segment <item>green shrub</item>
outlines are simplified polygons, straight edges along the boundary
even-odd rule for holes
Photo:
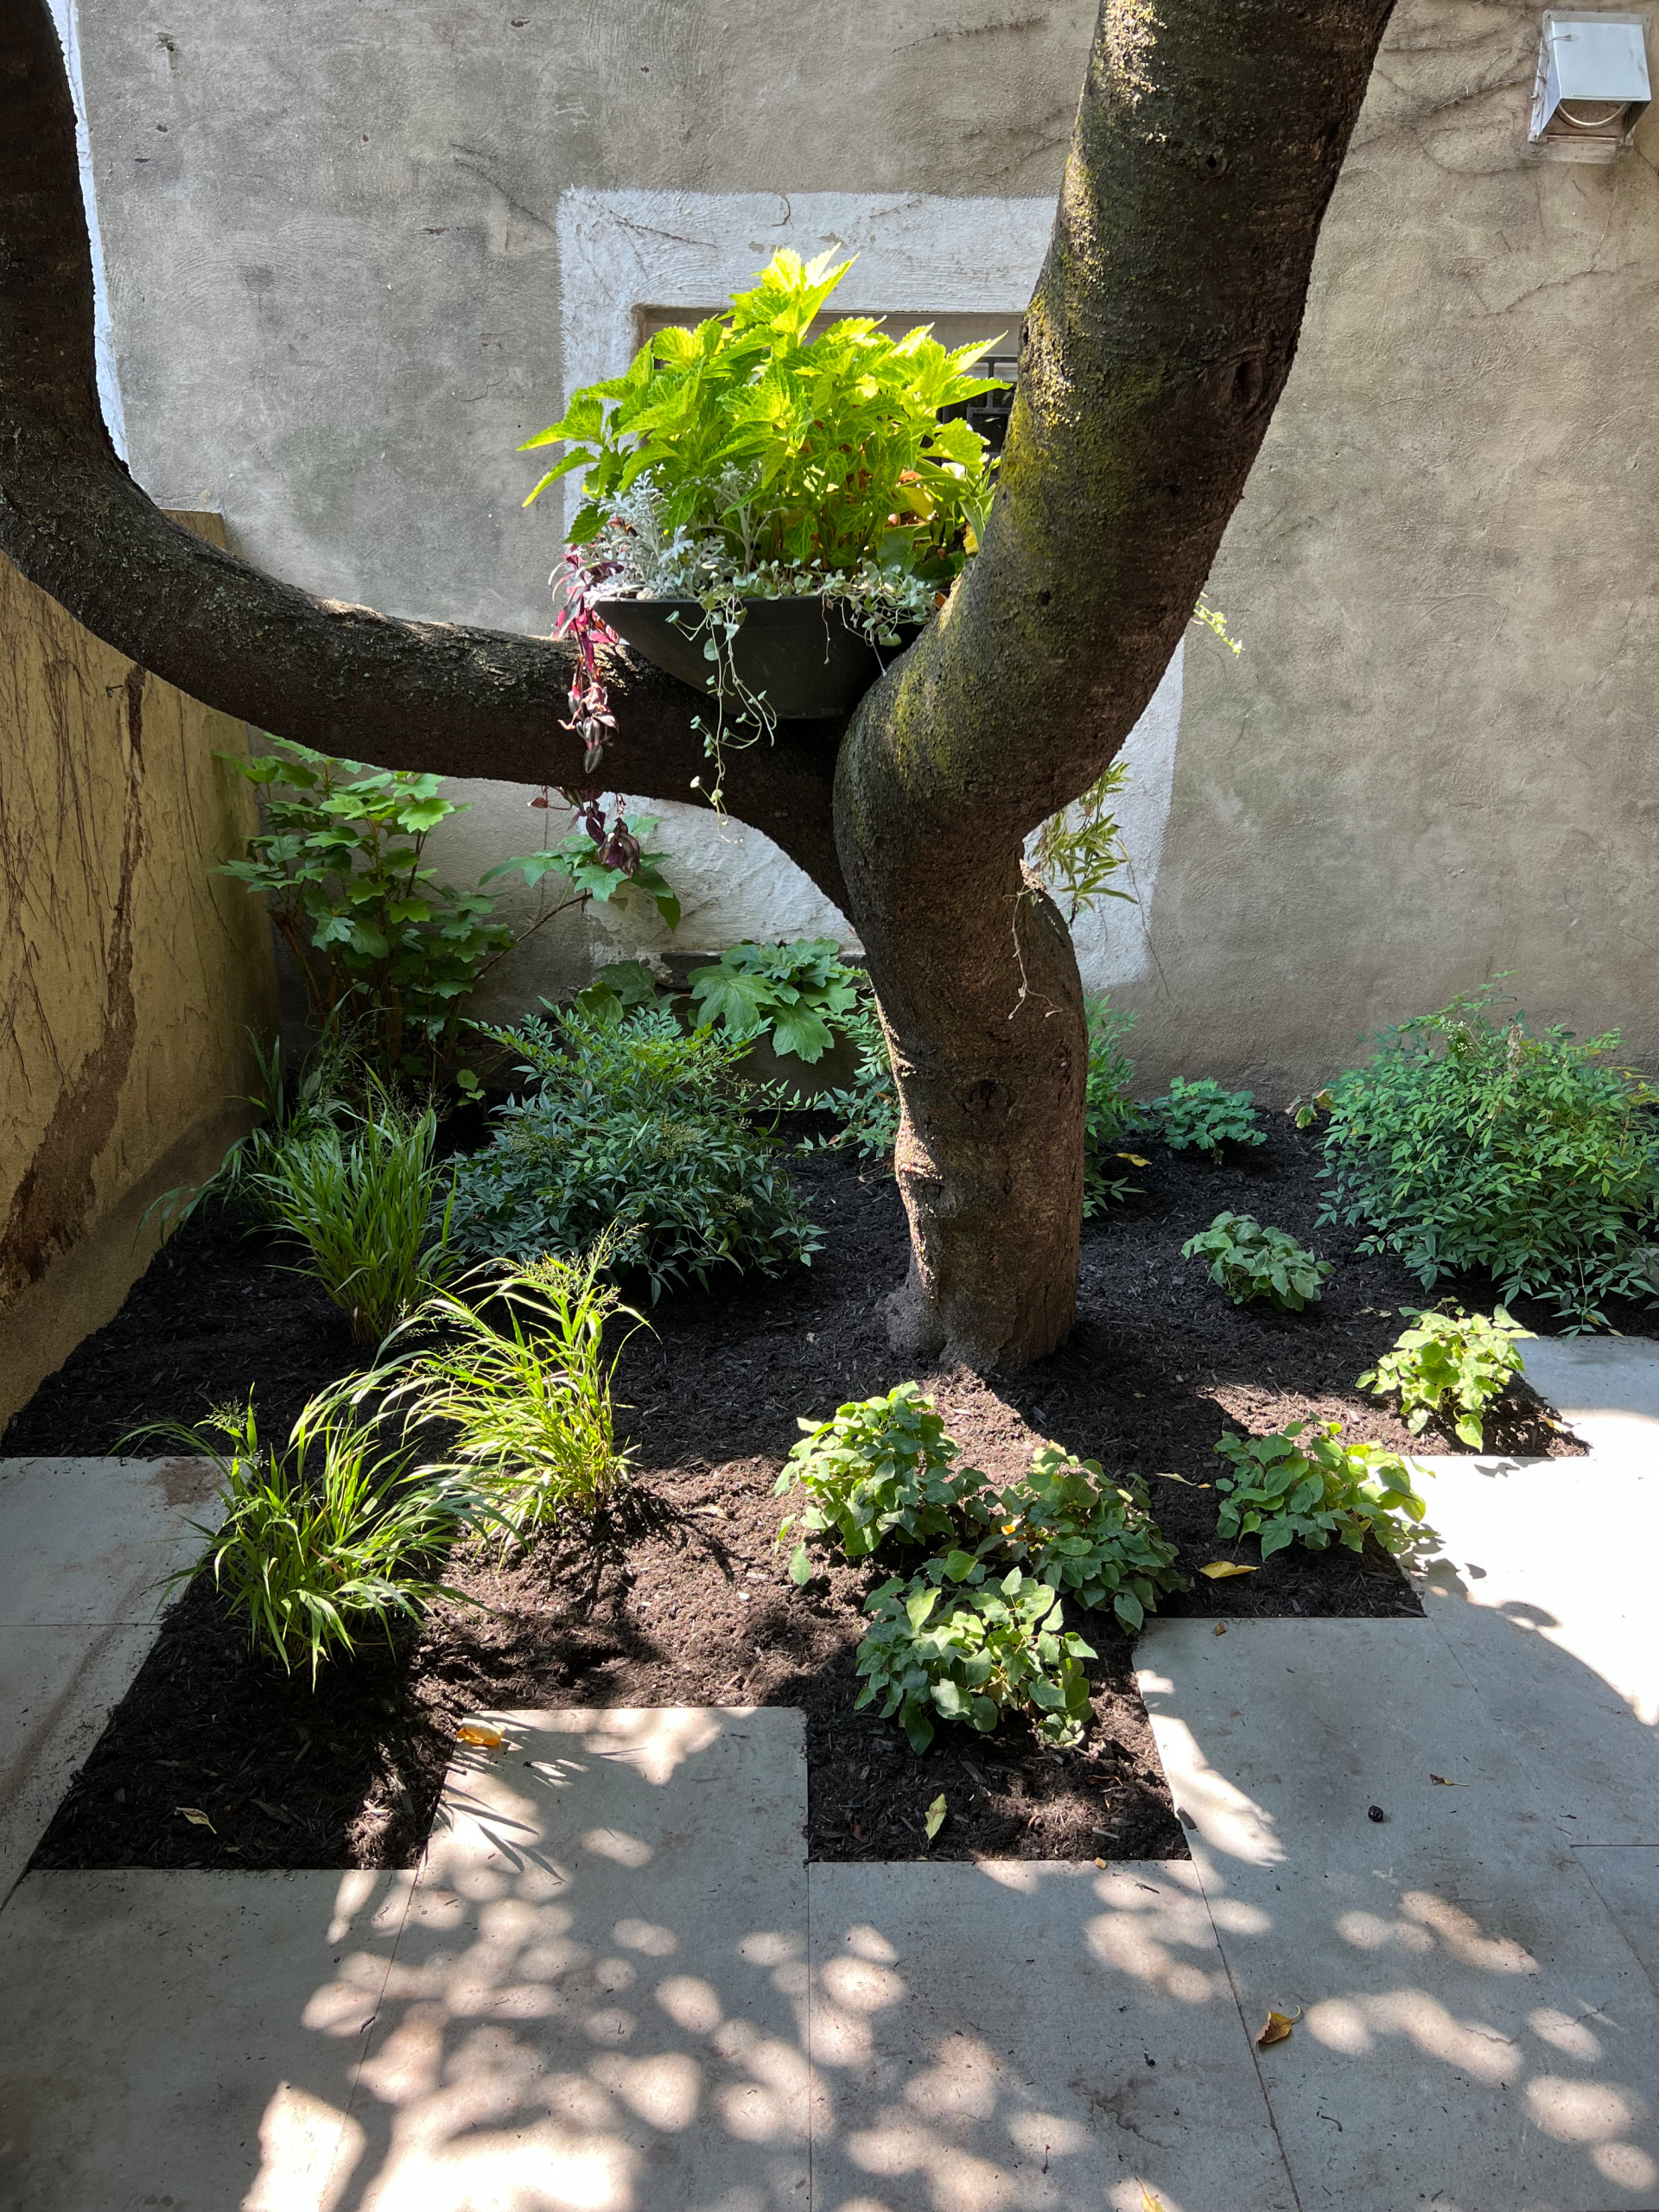
[[[1123,1048],[1123,1041],[1134,1025],[1135,1014],[1114,1009],[1104,995],[1090,1001],[1088,1007],[1088,1061],[1085,1093],[1084,1218],[1090,1218],[1106,1204],[1120,1200],[1134,1188],[1124,1176],[1109,1174],[1104,1163],[1116,1140],[1135,1122],[1136,1109],[1129,1094],[1135,1070]],[[1115,1157],[1135,1164],[1131,1154],[1119,1151]]]
[[[1523,1295],[1536,1297],[1578,1329],[1605,1325],[1605,1300],[1618,1295],[1653,1302],[1649,1240],[1659,1206],[1659,1137],[1649,1111],[1655,1095],[1633,1071],[1612,1063],[1618,1033],[1579,1042],[1563,1027],[1530,1034],[1521,1018],[1495,1019],[1489,988],[1382,1034],[1373,1058],[1335,1082],[1325,1148],[1325,1219],[1367,1229],[1361,1252],[1396,1254],[1426,1288],[1463,1269],[1489,1274],[1505,1305]]]
[[[779,1497],[799,1485],[807,1497],[798,1523],[803,1534],[791,1555],[791,1575],[798,1585],[809,1580],[811,1570],[805,1539],[834,1530],[848,1559],[862,1559],[889,1536],[914,1544],[954,1537],[986,1516],[980,1502],[988,1491],[984,1478],[975,1469],[955,1466],[959,1447],[945,1433],[943,1420],[914,1382],[907,1382],[882,1396],[842,1405],[829,1421],[799,1423],[808,1433],[793,1448],[774,1488]],[[779,1526],[779,1541],[796,1522],[791,1516]]]
[[[1217,1214],[1209,1229],[1192,1236],[1182,1247],[1182,1258],[1198,1257],[1209,1262],[1209,1275],[1236,1305],[1263,1296],[1282,1310],[1299,1312],[1322,1297],[1322,1283],[1334,1273],[1334,1267],[1300,1245],[1285,1231],[1257,1223],[1252,1217],[1225,1211]]]
[[[1133,1633],[1161,1595],[1189,1586],[1173,1567],[1177,1547],[1162,1535],[1150,1513],[1145,1490],[1131,1478],[1129,1488],[1109,1483],[1096,1460],[1077,1461],[1051,1443],[1036,1451],[1029,1471],[997,1498],[997,1535],[990,1541],[1044,1582],[1092,1609],[1110,1602],[1122,1627]]]
[[[463,1002],[486,970],[518,941],[511,928],[492,918],[495,901],[483,884],[516,868],[533,885],[555,874],[564,879],[561,895],[532,927],[590,898],[609,902],[629,883],[652,899],[672,928],[679,906],[659,869],[664,855],[645,850],[629,869],[601,866],[593,837],[575,832],[556,849],[509,860],[487,871],[473,891],[458,892],[422,863],[429,831],[465,807],[445,798],[436,775],[376,770],[283,741],[282,752],[246,760],[219,755],[263,790],[268,826],[249,840],[248,857],[218,869],[268,896],[274,925],[294,954],[319,1020],[336,1022],[380,1078],[430,1086],[451,1071]],[[655,820],[633,824],[634,839],[647,839]]]
[[[777,1053],[789,1053],[813,1065],[832,1046],[834,1033],[859,1001],[859,976],[840,959],[838,944],[832,939],[802,940],[779,944],[741,944],[726,950],[716,963],[691,970],[687,984],[702,1021],[746,1042],[765,1036]]]
[[[620,1344],[607,1355],[607,1325],[618,1316],[640,1320],[603,1277],[615,1256],[613,1237],[605,1237],[581,1259],[570,1262],[550,1255],[523,1266],[482,1268],[461,1287],[469,1295],[443,1291],[427,1302],[408,1326],[435,1334],[435,1346],[416,1353],[394,1395],[416,1422],[439,1421],[454,1425],[453,1467],[488,1499],[505,1537],[522,1545],[564,1510],[594,1513],[626,1477],[628,1456],[615,1443],[612,1385]]]
[[[1333,1534],[1345,1548],[1360,1553],[1369,1531],[1390,1552],[1405,1548],[1427,1509],[1412,1485],[1412,1463],[1377,1445],[1344,1445],[1338,1421],[1311,1425],[1300,1420],[1266,1437],[1245,1440],[1224,1434],[1213,1448],[1229,1460],[1231,1471],[1217,1478],[1218,1535],[1224,1540],[1259,1534],[1263,1560],[1298,1540],[1312,1549],[1327,1548]]]
[[[1043,1739],[1059,1745],[1075,1742],[1084,1734],[1090,1715],[1089,1688],[1081,1662],[1096,1656],[1081,1637],[1065,1630],[1061,1603],[1050,1585],[1014,1567],[995,1583],[985,1584],[983,1565],[961,1552],[934,1561],[907,1582],[894,1577],[865,1600],[873,1621],[859,1647],[856,1666],[864,1685],[855,1704],[860,1709],[880,1699],[881,1718],[898,1716],[913,1751],[920,1754],[932,1740],[937,1719],[963,1722],[988,1733],[1007,1709],[1029,1711]]]
[[[820,1093],[817,1102],[819,1109],[834,1114],[843,1124],[836,1135],[826,1141],[825,1149],[853,1145],[864,1158],[891,1154],[898,1132],[902,1111],[886,1035],[874,1001],[865,994],[852,1010],[842,1018],[839,1027],[857,1044],[858,1063],[851,1086]]]
[[[216,1412],[198,1429],[166,1422],[137,1433],[168,1436],[214,1464],[224,1515],[217,1529],[200,1529],[207,1546],[194,1563],[168,1578],[168,1587],[209,1572],[232,1613],[245,1620],[251,1649],[287,1673],[306,1666],[314,1683],[324,1662],[355,1653],[358,1637],[373,1628],[390,1637],[396,1620],[416,1620],[435,1597],[474,1603],[434,1578],[435,1560],[483,1515],[482,1503],[462,1485],[411,1465],[408,1442],[387,1448],[371,1402],[372,1378],[356,1377],[317,1395],[302,1410],[284,1448],[265,1451],[252,1405]]]
[[[378,1344],[404,1313],[452,1271],[447,1202],[440,1211],[442,1173],[434,1159],[437,1118],[430,1108],[417,1115],[376,1089],[365,1111],[340,1109],[336,1116],[274,1147],[266,1166],[245,1179],[246,1196],[272,1224],[303,1245],[308,1255],[301,1271],[312,1275],[350,1319],[354,1338]]]
[[[1484,1415],[1523,1365],[1517,1342],[1530,1337],[1500,1305],[1490,1319],[1478,1313],[1401,1309],[1414,1325],[1404,1331],[1375,1368],[1358,1376],[1357,1386],[1381,1396],[1397,1392],[1401,1413],[1412,1433],[1419,1433],[1429,1421],[1452,1408],[1455,1434],[1477,1451],[1484,1448]]]
[[[1222,1145],[1228,1142],[1259,1147],[1266,1141],[1265,1132],[1260,1128],[1252,1091],[1229,1091],[1211,1078],[1190,1082],[1179,1077],[1173,1078],[1167,1093],[1141,1108],[1138,1124],[1155,1134],[1173,1150],[1198,1149],[1213,1165],[1219,1162]]]
[[[667,1011],[648,1009],[612,1021],[574,1011],[489,1034],[521,1055],[533,1090],[500,1108],[491,1146],[460,1163],[455,1176],[450,1233],[456,1248],[480,1257],[531,1261],[544,1253],[580,1254],[613,1225],[650,1281],[652,1298],[690,1276],[706,1287],[711,1270],[727,1266],[773,1274],[789,1262],[808,1263],[822,1236],[807,1219],[785,1167],[781,1142],[747,1116],[736,1070],[745,1047],[702,1030],[687,1037]]]

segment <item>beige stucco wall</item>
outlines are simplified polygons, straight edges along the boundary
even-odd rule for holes
[[[246,751],[245,726],[209,710],[113,653],[0,559],[0,1427],[86,1333],[112,1316],[157,1244],[158,1224],[139,1225],[155,1196],[207,1173],[245,1120],[238,1101],[252,1077],[246,1028],[268,1033],[274,1011],[269,931],[262,908],[239,885],[209,874],[215,861],[238,855],[254,822],[253,790],[213,753]],[[177,517],[223,543],[216,515]]]
[[[1396,14],[1323,233],[1300,356],[1214,574],[1212,592],[1246,641],[1238,661],[1199,638],[1188,649],[1185,707],[1146,976],[1120,996],[1138,1007],[1137,1052],[1146,1071],[1217,1068],[1287,1091],[1347,1064],[1359,1030],[1434,1006],[1505,969],[1529,1014],[1590,1032],[1617,1025],[1645,1063],[1659,1064],[1656,755],[1659,737],[1659,108],[1648,111],[1632,151],[1610,167],[1541,162],[1523,144],[1540,17],[1531,8],[1411,3]]]
[[[1653,802],[1643,774],[1659,693],[1653,418],[1659,327],[1659,109],[1612,168],[1541,164],[1524,145],[1541,10],[1509,0],[1401,0],[1321,244],[1301,357],[1217,568],[1214,594],[1246,641],[1240,660],[1194,636],[1146,756],[1136,804],[1145,913],[1086,933],[1084,973],[1135,1008],[1141,1077],[1209,1071],[1288,1093],[1345,1061],[1359,1033],[1514,968],[1529,1011],[1591,1028],[1618,1021],[1641,1058],[1659,1063],[1648,923]],[[236,550],[313,588],[422,614],[543,628],[557,506],[518,511],[526,464],[512,448],[558,410],[567,360],[582,353],[595,264],[565,223],[575,194],[699,194],[697,207],[622,223],[604,283],[656,307],[662,249],[729,210],[730,247],[762,259],[812,194],[860,195],[866,271],[923,198],[965,208],[948,254],[959,275],[987,229],[973,196],[1027,200],[1056,190],[1095,10],[1089,0],[811,0],[804,10],[613,0],[572,33],[564,10],[476,19],[450,1],[178,1],[165,36],[119,0],[81,0],[78,10],[116,351],[136,474],[159,497],[223,506]],[[760,839],[732,842],[677,809],[664,836],[691,896],[682,944],[818,926],[810,888]],[[458,880],[536,839],[524,791],[491,785],[435,852]],[[498,1001],[558,984],[651,930],[554,929],[493,979]]]

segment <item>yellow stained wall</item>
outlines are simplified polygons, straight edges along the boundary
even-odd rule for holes
[[[211,868],[241,852],[256,818],[252,788],[214,753],[246,753],[245,727],[203,706],[113,652],[0,558],[0,1428],[88,1332],[111,1318],[161,1241],[158,1222],[139,1224],[156,1194],[202,1177],[245,1126],[253,1069],[246,1031],[270,1034],[276,1012],[270,935],[263,903]],[[222,545],[225,528],[217,514],[179,513],[174,518]]]

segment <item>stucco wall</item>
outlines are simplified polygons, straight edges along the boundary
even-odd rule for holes
[[[244,726],[206,709],[108,650],[1,559],[0,565],[0,1428],[87,1332],[111,1317],[156,1245],[160,1225],[139,1226],[152,1198],[210,1170],[245,1121],[236,1101],[252,1077],[245,1027],[267,1033],[273,1012],[270,932],[242,886],[210,874],[213,863],[239,853],[254,820],[253,791],[213,753],[246,750]],[[177,516],[222,543],[218,517]]]
[[[1213,591],[1247,642],[1241,660],[1195,636],[1136,741],[1135,854],[1145,911],[1111,908],[1082,931],[1085,972],[1137,1010],[1136,1055],[1148,1083],[1184,1066],[1297,1089],[1349,1056],[1357,1033],[1514,967],[1531,1011],[1624,1027],[1641,1056],[1659,1056],[1645,924],[1649,801],[1642,773],[1656,693],[1651,365],[1659,356],[1659,111],[1612,168],[1540,164],[1523,144],[1540,16],[1529,7],[1405,0],[1394,22],[1322,242],[1302,355],[1217,568]],[[1037,200],[1056,189],[1093,7],[823,0],[795,10],[631,0],[508,16],[454,0],[305,0],[276,12],[252,0],[180,0],[164,29],[115,0],[79,0],[83,65],[118,359],[134,470],[157,496],[221,506],[236,548],[297,582],[404,611],[543,628],[559,515],[551,499],[523,516],[518,440],[550,418],[592,327],[565,219],[575,204],[632,207],[639,306],[689,239],[762,258],[815,194],[855,197],[868,271],[927,202]],[[821,902],[763,842],[673,810],[664,828],[691,900],[683,944],[823,926]],[[484,786],[444,855],[457,878],[536,839],[523,792]],[[584,924],[496,974],[498,997],[567,980],[620,934]],[[940,274],[964,283],[1003,248],[968,213],[937,232]],[[636,212],[651,192],[696,196],[680,213]]]

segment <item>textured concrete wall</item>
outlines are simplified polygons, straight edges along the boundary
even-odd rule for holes
[[[1641,772],[1656,689],[1651,368],[1659,353],[1659,111],[1613,168],[1539,164],[1524,147],[1539,14],[1494,0],[1402,0],[1326,230],[1300,361],[1219,563],[1214,590],[1248,644],[1239,662],[1199,637],[1189,645],[1173,764],[1161,726],[1147,735],[1142,850],[1162,856],[1146,913],[1085,948],[1090,969],[1138,1012],[1141,1071],[1248,1074],[1270,1090],[1299,1087],[1349,1056],[1357,1033],[1512,968],[1534,1012],[1624,1027],[1642,1055],[1659,1056],[1644,923],[1649,802]],[[237,548],[298,582],[407,612],[542,627],[558,520],[551,500],[522,516],[516,442],[556,411],[563,380],[560,194],[658,191],[749,196],[861,194],[879,223],[881,195],[1033,196],[1055,190],[1093,12],[1090,5],[822,0],[793,10],[633,0],[508,13],[454,0],[178,1],[162,22],[114,0],[79,0],[83,68],[134,471],[159,497],[221,506]],[[681,942],[812,927],[810,892],[753,837],[729,849],[677,813],[665,826],[699,908]],[[456,877],[535,840],[523,793],[492,786],[445,852]],[[588,926],[550,932],[496,983],[506,994],[575,973],[613,938]]]
[[[213,863],[238,854],[254,823],[253,791],[213,753],[246,749],[244,727],[207,709],[111,652],[1,560],[0,566],[0,1428],[87,1332],[112,1316],[156,1245],[157,1226],[138,1227],[152,1198],[210,1170],[245,1119],[236,1102],[252,1077],[245,1027],[268,1031],[273,1010],[270,931],[241,885],[210,875]],[[218,517],[178,516],[222,543]]]

